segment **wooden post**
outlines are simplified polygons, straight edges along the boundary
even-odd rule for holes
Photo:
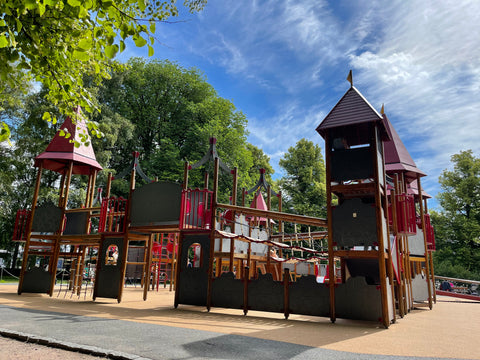
[[[283,276],[284,294],[284,313],[285,319],[288,319],[290,313],[289,310],[289,277],[290,277],[288,268],[286,268],[285,267]]]
[[[144,285],[143,292],[143,300],[146,301],[149,287],[149,283],[151,270],[152,258],[152,254],[153,240],[154,234],[150,234],[148,240],[148,245],[145,250],[147,254],[146,265],[147,266],[143,265],[144,270],[143,272],[142,281]]]
[[[396,200],[396,191],[394,186],[390,193],[391,198],[392,214],[393,232],[397,239],[397,248],[393,250],[396,252],[390,256],[396,256],[398,260],[398,248],[399,246],[397,217]],[[399,314],[402,319],[406,312],[405,309],[404,297],[403,280],[403,276],[401,271],[402,265],[398,264],[399,269],[398,270],[398,277],[399,275],[398,281],[399,285],[397,286],[398,298],[398,302]],[[397,173],[395,176],[395,184],[397,183],[398,179]]]
[[[405,265],[404,269],[405,269],[406,284],[407,292],[406,290],[408,310],[409,312],[413,307],[413,299],[412,282],[410,265],[410,256],[409,258],[410,253],[409,244],[407,235],[402,235],[404,252]],[[400,184],[401,190],[398,194],[407,194],[407,187],[405,179],[404,174],[401,174]],[[406,229],[406,222],[404,222],[404,226]],[[404,216],[404,221],[406,221],[406,216]]]
[[[112,179],[113,177],[111,172],[108,173],[107,184],[105,196],[108,199],[110,197],[111,193],[111,187]]]
[[[334,260],[333,237],[332,216],[333,210],[332,212],[331,173],[331,154],[330,135],[328,132],[325,137],[325,149],[326,171],[326,193],[327,213],[328,235],[328,247],[329,265],[328,263],[329,271],[329,285],[330,315],[330,319],[333,324],[336,320],[335,303],[335,277]]]
[[[279,191],[278,196],[278,211],[281,212],[282,212],[282,193],[283,192]],[[284,235],[283,226],[283,222],[281,221],[279,221],[279,233],[283,234],[282,235],[282,241],[283,243]]]
[[[80,296],[83,279],[84,269],[84,259],[85,261],[87,247],[82,245],[82,249],[80,257],[78,259],[77,266],[76,281],[77,291],[77,295]]]
[[[269,184],[267,187],[267,208],[270,212],[271,208],[271,187]],[[267,232],[268,236],[269,236],[273,233],[271,224],[270,219],[269,217],[266,217],[266,225],[265,225]],[[279,249],[279,257],[282,257],[281,249]]]
[[[180,274],[183,270],[186,265],[181,263],[183,249],[184,233],[185,232],[180,232],[180,234],[178,244],[179,254],[177,262],[177,267],[175,275],[175,290],[174,303],[174,307],[177,308],[179,303],[179,293],[180,285],[179,287],[180,281]],[[188,257],[188,249],[186,249],[187,253],[187,259]]]
[[[435,280],[434,273],[433,254],[430,250],[429,252],[429,259],[430,263],[431,279],[433,285]],[[433,292],[433,300],[436,305],[436,292],[434,287]]]
[[[232,169],[233,179],[232,199],[232,205],[236,205],[237,203],[237,187],[238,175],[238,171],[237,167],[234,167],[233,171]],[[232,213],[232,217],[231,232],[236,234],[235,230],[236,226],[236,214],[233,210]]]
[[[267,209],[270,210],[271,210],[271,187],[272,186],[268,185],[267,190]]]
[[[433,253],[432,251],[428,251],[428,257],[430,265],[430,276],[432,284],[433,301],[435,305],[436,303],[436,298],[435,283],[434,270],[433,257]],[[424,212],[427,213],[428,213],[427,197],[424,200]]]
[[[230,244],[229,261],[229,272],[234,272],[234,266],[233,262],[234,260],[234,256],[235,240],[236,239],[232,238],[230,240]]]
[[[123,235],[123,251],[121,255],[121,259],[120,264],[122,264],[121,274],[120,275],[119,288],[117,302],[120,303],[122,299],[123,293],[124,283],[127,265],[128,253],[129,244],[128,233],[128,229],[130,221],[131,213],[131,201],[133,193],[136,184],[135,181],[136,171],[134,167],[131,171],[130,182],[130,188],[128,201],[128,205],[126,210],[125,219],[125,231]]]
[[[383,141],[380,145],[382,152],[382,169],[384,169],[383,173],[378,175],[383,176],[383,190],[384,194],[383,199],[383,206],[382,206],[385,222],[386,230],[387,252],[388,258],[387,263],[388,265],[387,270],[389,279],[391,295],[392,306],[393,312],[393,318],[392,322],[395,323],[396,321],[396,307],[394,285],[393,257],[391,246],[390,235],[390,231],[388,221],[388,206],[387,185],[385,171],[384,150]]]
[[[25,272],[27,268],[28,264],[28,255],[30,243],[31,235],[31,231],[39,192],[43,167],[43,163],[41,161],[38,169],[36,181],[33,195],[31,212],[30,217],[28,220],[26,231],[26,239],[24,247],[24,251],[23,255],[22,266],[20,273],[18,289],[17,291],[18,295],[21,295],[23,288],[23,283]]]
[[[421,225],[423,234],[425,254],[425,261],[428,290],[429,300],[428,300],[430,311],[433,307],[432,303],[432,299],[433,299],[431,282],[430,277],[430,265],[429,258],[428,253],[429,255],[427,240],[427,236],[425,226],[425,221],[423,205],[423,200],[421,183],[420,174],[417,174],[417,178],[419,197],[419,201],[421,221]]]
[[[223,260],[222,256],[219,256],[217,259],[217,264],[215,274],[216,272],[216,277],[218,277],[221,275],[222,271],[222,266]],[[219,252],[222,253],[223,251],[223,238],[220,237],[219,240]]]
[[[247,266],[250,270],[251,264],[251,242],[248,243],[247,258],[247,263],[246,268]],[[250,278],[250,271],[247,275],[247,280],[251,279]]]
[[[59,196],[58,207],[62,207],[63,205],[64,198],[64,194],[65,178],[66,174],[65,170],[62,174],[61,181],[60,180]]]
[[[401,276],[402,298],[403,312],[404,316],[409,310],[408,297],[408,293],[406,269],[407,263],[406,265],[406,260],[404,240],[403,235],[398,235],[398,222],[396,222],[395,225],[397,228],[397,244],[399,249],[400,257],[401,269],[404,270],[400,272]],[[400,194],[401,192],[400,180],[398,174],[395,174],[395,194]],[[395,197],[395,207],[397,200]],[[398,216],[398,213],[395,214]]]
[[[92,181],[90,197],[89,206],[87,207],[91,207],[93,206],[94,196],[95,198],[95,193],[96,179],[98,172],[97,170],[94,170],[92,176]]]
[[[92,174],[90,173],[88,177],[88,181],[86,189],[86,193],[84,205],[86,209],[87,208],[90,207],[91,190],[92,180]]]
[[[271,253],[270,255],[271,248],[272,247],[268,246],[267,256],[266,263],[266,273],[271,273],[274,280],[276,280],[274,276],[274,273],[271,268]]]
[[[388,328],[390,323],[388,308],[388,297],[386,275],[385,254],[383,226],[382,216],[384,216],[382,209],[381,200],[380,177],[385,175],[379,173],[379,168],[377,152],[378,152],[378,142],[382,141],[378,138],[377,125],[372,128],[371,140],[370,144],[372,156],[372,160],[374,164],[375,190],[376,225],[377,232],[378,250],[379,271],[381,296],[382,314],[383,327]]]
[[[66,178],[65,183],[65,187],[63,203],[61,208],[61,212],[60,223],[58,228],[55,234],[55,242],[53,254],[50,260],[49,272],[51,273],[51,281],[50,285],[49,294],[51,297],[53,294],[56,276],[56,272],[59,255],[60,247],[60,240],[62,233],[63,221],[65,214],[66,207],[68,202],[69,190],[72,176],[73,172],[73,160],[68,165]]]
[[[244,270],[244,276],[243,281],[244,285],[243,298],[243,309],[244,315],[247,315],[248,311],[248,291],[249,275],[250,271],[249,266],[246,266]]]
[[[213,276],[213,264],[214,256],[215,234],[215,216],[217,208],[218,184],[219,163],[219,159],[215,158],[213,185],[212,204],[212,214],[210,240],[210,251],[208,271],[207,296],[207,310],[210,311],[211,305],[212,286]]]
[[[204,189],[207,190],[208,190],[209,180],[209,176],[208,172],[205,172],[204,177]]]
[[[151,253],[152,246],[150,245],[149,244],[150,236],[152,239],[152,245],[156,234],[150,234],[148,240],[144,241],[143,252],[144,250],[143,259],[142,271],[141,282],[141,287],[145,286],[149,287],[149,281],[150,276],[148,276],[148,281],[146,275],[147,270],[146,267],[148,263],[148,255],[149,251]],[[148,272],[151,273],[151,264]]]
[[[171,264],[171,278],[169,287],[169,291],[172,291],[173,287],[174,281],[176,278],[176,271],[177,253],[178,249],[177,244],[178,236],[176,233],[174,236]]]

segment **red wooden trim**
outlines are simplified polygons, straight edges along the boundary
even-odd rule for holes
[[[453,292],[438,290],[436,290],[436,294],[439,295],[447,296],[451,297],[460,298],[477,301],[480,302],[480,296],[473,295],[467,294],[462,294]]]

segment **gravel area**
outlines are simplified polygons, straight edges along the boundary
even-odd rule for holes
[[[39,360],[43,359],[54,360],[63,360],[67,359],[72,360],[84,360],[107,359],[104,357],[98,357],[80,353],[49,347],[43,345],[2,337],[0,337],[0,360],[16,360],[20,359],[25,360]]]

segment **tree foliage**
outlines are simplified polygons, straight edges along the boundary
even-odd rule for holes
[[[254,161],[258,158],[271,169],[261,150],[259,156],[247,142],[247,120],[244,114],[236,109],[232,102],[220,97],[198,69],[193,68],[187,69],[168,61],[133,59],[128,60],[126,69],[114,71],[112,77],[95,90],[103,111],[92,118],[102,126],[107,118],[114,116],[132,125],[132,135],[127,139],[118,138],[116,147],[110,151],[107,167],[119,172],[132,162],[132,152],[139,151],[142,168],[150,178],[157,177],[161,180],[181,181],[183,177],[183,165],[186,160],[193,164],[201,159],[208,149],[210,137],[217,137],[217,150],[221,159],[231,168],[238,167],[240,173],[238,186],[252,186],[258,178],[258,169],[253,180],[250,176],[251,168],[258,165]],[[226,201],[232,185],[231,173],[220,172],[221,200]],[[193,187],[203,187],[204,171],[194,170],[190,174],[189,184]],[[96,148],[108,149],[103,138],[95,141]],[[208,163],[202,168],[213,175],[213,163]]]
[[[44,150],[50,138],[56,133],[51,124],[41,120],[41,115],[47,108],[42,96],[44,92],[40,91],[39,93],[28,97],[21,92],[11,92],[11,101],[4,104],[5,111],[13,125],[12,146],[6,146],[0,143],[0,188],[2,192],[0,199],[0,248],[10,250],[18,254],[18,243],[11,242],[16,212],[29,206],[31,202],[35,180],[35,170],[32,165],[34,157]],[[43,180],[42,194],[45,198],[49,198],[51,188],[56,178],[53,174],[46,174]]]
[[[10,129],[6,122],[10,119],[18,117],[22,112],[24,107],[24,103],[29,87],[29,83],[20,83],[14,87],[13,87],[8,83],[0,81],[0,143],[6,141],[10,142],[10,135],[11,137]]]
[[[239,173],[238,188],[251,188],[259,178],[258,168],[266,168],[268,181],[273,171],[268,159],[261,149],[247,143],[246,116],[234,107],[233,103],[220,97],[197,69],[187,69],[167,61],[147,61],[133,58],[127,63],[127,67],[112,72],[112,77],[98,85],[87,76],[85,82],[102,112],[92,114],[90,119],[97,122],[100,130],[106,133],[105,137],[92,139],[97,159],[104,169],[97,179],[97,186],[105,186],[108,172],[112,171],[117,175],[132,163],[132,151],[141,151],[140,163],[143,170],[151,179],[182,181],[184,160],[194,164],[202,158],[209,148],[209,137],[217,137],[217,150],[221,159],[231,168],[238,167]],[[25,107],[18,113],[9,108],[13,125],[12,147],[0,147],[0,188],[4,189],[1,197],[0,226],[5,242],[0,247],[7,248],[12,246],[11,240],[16,210],[30,206],[36,171],[33,165],[33,158],[43,152],[60,126],[61,121],[55,123],[42,121],[43,112],[56,112],[55,107],[44,97],[49,89],[43,88],[38,92],[26,98],[16,99],[15,103],[21,102]],[[49,201],[54,203],[58,201],[58,174],[50,171],[43,171],[39,202]],[[68,207],[79,206],[84,200],[86,185],[86,177],[73,176]],[[204,171],[213,174],[213,163],[211,162],[190,171],[189,188],[203,187]],[[232,174],[221,170],[219,180],[220,184],[219,201],[227,202],[232,190]],[[112,189],[112,195],[128,195],[128,180],[115,180]],[[143,185],[137,178],[137,188]]]
[[[290,147],[279,163],[282,168],[286,171],[286,175],[279,180],[280,187],[286,196],[286,203],[285,210],[300,214],[321,217],[326,217],[326,208],[325,169],[324,162],[320,147],[309,140],[300,139],[294,147]]]
[[[454,268],[460,266],[466,271],[477,275],[471,275],[480,279],[480,158],[475,157],[472,151],[468,150],[452,156],[453,170],[444,170],[439,179],[442,190],[437,196],[442,212],[432,212],[432,219],[434,224],[437,247],[435,257],[438,269]],[[454,277],[460,276],[452,274],[447,274]]]
[[[47,91],[44,87],[36,93],[26,96],[20,92],[12,93],[12,102],[5,105],[5,110],[12,124],[12,146],[6,146],[0,143],[0,188],[2,192],[0,199],[0,248],[10,250],[12,254],[18,254],[18,243],[11,242],[17,209],[30,208],[37,171],[33,166],[33,158],[44,151],[62,123],[53,124],[42,120],[42,114],[47,111],[55,113],[56,109],[44,98]],[[47,202],[56,204],[58,200],[58,186],[59,174],[51,171],[43,171],[42,176],[42,182],[39,197],[39,204]],[[69,202],[69,207],[79,207],[85,200],[86,176],[79,177],[75,176],[72,180]]]
[[[84,74],[89,74],[98,82],[109,77],[112,70],[120,66],[112,61],[119,52],[123,52],[129,39],[138,47],[147,46],[149,55],[153,55],[153,46],[156,23],[179,15],[175,0],[160,1],[134,0],[11,0],[0,2],[0,82],[15,88],[31,79],[42,83],[48,90],[47,97],[48,101],[59,108],[62,113],[69,114],[75,106],[79,105],[89,113],[95,108],[91,93],[84,88],[83,80]],[[185,0],[184,5],[192,12],[201,10],[207,0]],[[0,141],[8,136],[8,125],[2,120],[0,134]],[[102,134],[95,123],[88,123],[93,136]],[[45,113],[43,119],[56,122],[56,118],[49,113]],[[6,96],[3,87],[0,85],[0,98]]]
[[[248,173],[249,177],[253,180],[259,178],[259,170],[264,168],[265,172],[265,176],[266,180],[269,184],[273,186],[274,184],[272,180],[271,175],[275,172],[270,164],[270,158],[264,153],[262,149],[252,144],[248,143],[247,146],[248,151],[252,154],[253,164]]]

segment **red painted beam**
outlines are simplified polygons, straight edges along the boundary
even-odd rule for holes
[[[438,290],[436,290],[436,294],[439,295],[454,297],[459,298],[472,300],[480,302],[480,296],[474,295],[457,293],[453,292]]]

